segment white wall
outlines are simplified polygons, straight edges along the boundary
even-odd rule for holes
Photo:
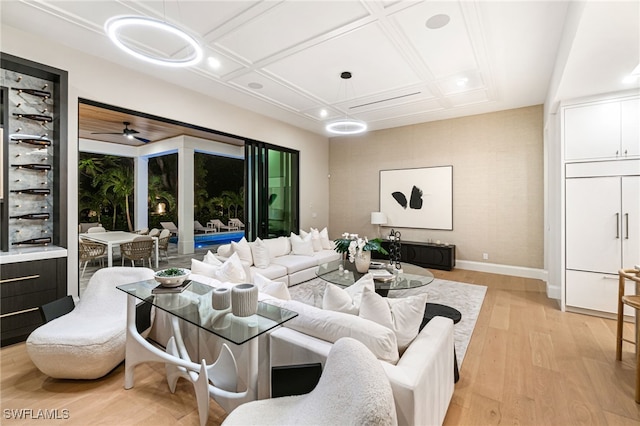
[[[91,56],[3,24],[0,34],[2,52],[65,70],[69,72],[69,105],[68,110],[69,128],[68,183],[69,241],[68,286],[69,294],[77,295],[78,290],[77,213],[77,172],[78,116],[78,98],[83,98],[179,121],[266,142],[300,151],[300,201],[301,209],[300,222],[302,228],[328,226],[329,197],[328,172],[328,140],[324,137],[190,91],[181,88],[105,61],[96,56]]]

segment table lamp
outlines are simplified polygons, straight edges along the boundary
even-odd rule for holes
[[[380,225],[383,225],[387,223],[387,219],[386,215],[382,212],[371,212],[371,224],[378,225],[378,238],[380,235]]]

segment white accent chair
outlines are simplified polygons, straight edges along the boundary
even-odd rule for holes
[[[346,337],[338,340],[332,347],[327,359],[324,370],[316,387],[309,394],[254,401],[242,405],[231,412],[222,424],[227,426],[238,425],[342,425],[340,424],[386,426],[397,425],[397,421],[392,390],[381,364],[363,344],[354,339]]]
[[[117,289],[117,285],[152,279],[154,275],[153,270],[145,268],[113,267],[98,270],[91,278],[77,306],[69,313],[44,324],[32,332],[26,342],[27,353],[37,368],[45,374],[54,378],[69,379],[95,379],[106,375],[125,359],[127,297],[125,293]]]

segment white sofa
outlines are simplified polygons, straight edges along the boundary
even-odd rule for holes
[[[298,316],[270,334],[269,350],[270,356],[270,367],[293,365],[319,362],[324,364],[334,342],[341,337],[349,336],[361,341],[375,354],[380,361],[392,387],[399,425],[441,425],[445,416],[454,391],[454,354],[453,323],[451,319],[440,317],[433,318],[420,332],[398,359],[394,362],[393,348],[388,347],[388,329],[373,322],[355,315],[325,310],[295,301],[271,300],[266,301],[297,312]]]
[[[315,278],[315,271],[320,264],[340,259],[340,254],[333,249],[333,243],[329,246],[313,245],[308,238],[312,248],[307,250],[301,249],[296,251],[292,244],[291,237],[277,237],[248,243],[244,242],[227,244],[218,247],[216,255],[220,260],[226,260],[236,251],[247,271],[250,281],[253,282],[256,273],[275,281],[280,281],[290,286]],[[255,246],[260,244],[260,248]]]

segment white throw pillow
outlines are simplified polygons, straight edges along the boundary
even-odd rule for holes
[[[254,276],[254,284],[258,287],[259,292],[264,293],[279,299],[284,300],[292,300],[287,286],[284,282],[274,281],[270,280],[257,272]]]
[[[224,258],[228,258],[233,254],[233,250],[231,246],[231,244],[224,244],[220,246],[219,246],[217,250],[217,255],[222,257]]]
[[[250,266],[254,263],[252,254],[251,247],[245,237],[241,237],[243,238],[238,242],[232,241],[231,245],[233,252],[238,254],[239,258]]]
[[[328,232],[327,228],[325,227],[319,232],[320,240],[322,248],[326,250],[330,250],[334,248],[333,242],[329,239]]]
[[[237,253],[234,253],[221,265],[216,273],[216,278],[223,282],[242,283],[248,282],[246,273],[243,265]]]
[[[320,251],[324,248],[322,248],[322,244],[320,238],[320,233],[318,229],[312,228],[311,229],[312,243],[314,251]]]
[[[276,299],[272,299],[265,302],[299,313],[298,316],[283,324],[284,326],[328,342],[335,342],[342,337],[350,337],[359,341],[369,348],[378,359],[396,364],[399,358],[398,346],[395,334],[389,329],[374,322],[365,320],[357,316],[317,308],[295,300],[285,301]]]
[[[191,263],[191,274],[203,275],[223,282],[242,283],[247,282],[247,277],[243,266],[236,252],[231,257],[222,264],[218,266],[209,264],[193,259]]]
[[[209,250],[203,259],[203,262],[208,264],[210,265],[221,266],[222,262]]]
[[[297,255],[313,256],[314,252],[313,247],[311,240],[311,234],[308,234],[303,238],[291,232],[290,238],[292,247],[292,254]]]
[[[323,298],[323,303],[322,308],[328,310],[336,311],[354,315],[358,315],[360,307],[362,295],[364,288],[368,288],[375,292],[375,284],[371,274],[366,274],[352,285],[343,289],[329,282],[326,286]]]
[[[416,337],[419,331],[419,327],[423,319],[427,300],[427,294],[414,295],[404,298],[386,298],[379,295],[369,288],[365,288],[362,294],[362,299],[360,304],[359,317],[373,321],[390,329],[395,333],[400,353],[404,351]]]
[[[270,265],[271,259],[270,252],[266,244],[260,238],[256,238],[256,240],[252,243],[250,243],[251,252],[253,257],[253,262],[256,267],[262,269],[266,268]]]

